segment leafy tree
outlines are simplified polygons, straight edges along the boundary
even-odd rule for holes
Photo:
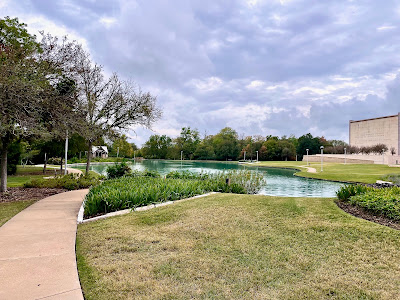
[[[204,160],[211,160],[215,159],[216,156],[214,150],[212,137],[208,137],[206,136],[198,145],[195,152],[194,153],[194,157],[195,159]]]
[[[238,139],[238,135],[236,131],[229,127],[225,127],[216,135],[212,138],[213,142],[216,159],[221,160],[236,160],[240,153],[240,151]]]
[[[132,157],[133,155],[133,151],[134,151],[132,146],[127,140],[127,136],[123,134],[120,138],[118,138],[113,142],[111,150],[114,156],[115,154],[116,156],[117,152],[119,157]]]
[[[0,133],[1,155],[1,184],[0,191],[4,192],[7,188],[7,158],[10,145],[21,137],[46,132],[44,124],[55,122],[58,116],[66,114],[60,112],[63,108],[64,97],[59,97],[57,86],[63,79],[63,63],[65,63],[65,55],[68,44],[58,48],[51,47],[48,39],[44,38],[40,44],[36,40],[36,36],[28,34],[25,23],[21,23],[16,19],[6,18],[0,20],[0,112]]]
[[[263,145],[265,147],[265,151],[263,148],[262,155],[262,159],[265,160],[280,160],[281,158],[281,149],[279,145],[279,141],[278,140],[274,138],[271,138],[267,140]]]
[[[320,152],[320,148],[321,144],[320,139],[317,137],[314,138],[311,134],[312,133],[309,133],[298,138],[298,145],[296,150],[298,155],[302,158],[306,153],[306,149],[309,149],[309,153],[310,155],[314,154],[318,154]]]
[[[178,147],[182,152],[183,150],[183,157],[186,159],[192,159],[197,146],[200,142],[200,138],[199,133],[196,129],[192,129],[189,127],[183,127],[181,131],[180,136],[176,139],[176,143]]]
[[[172,146],[172,139],[169,137],[165,135],[160,136],[158,135],[152,135],[149,139],[144,145],[142,149],[142,155],[146,158],[164,159],[168,157],[167,156],[169,150]]]

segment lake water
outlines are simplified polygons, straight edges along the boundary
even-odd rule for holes
[[[186,170],[194,172],[216,172],[226,170],[237,170],[241,169],[256,170],[262,173],[266,180],[266,184],[259,193],[261,194],[275,196],[304,197],[336,197],[335,193],[343,184],[335,182],[317,180],[299,177],[292,175],[297,171],[288,169],[269,168],[245,165],[235,163],[215,162],[172,161],[146,160],[140,162],[132,162],[131,168],[135,170],[149,170],[156,171],[163,175],[176,170]],[[111,164],[100,164],[91,164],[91,170],[95,171],[105,176],[107,167]],[[71,165],[71,167],[84,169],[84,166]]]

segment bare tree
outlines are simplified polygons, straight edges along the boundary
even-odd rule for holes
[[[108,78],[104,76],[102,67],[94,63],[90,60],[89,54],[81,48],[75,57],[75,74],[74,79],[77,85],[79,106],[81,121],[79,133],[86,139],[88,146],[87,156],[86,175],[89,171],[93,142],[100,137],[106,136],[111,137],[123,130],[126,130],[132,126],[139,125],[148,127],[161,116],[161,112],[156,106],[156,98],[149,93],[143,93],[140,89],[130,82],[121,80],[115,73]]]

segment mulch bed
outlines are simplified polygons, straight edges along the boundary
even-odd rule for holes
[[[356,217],[362,218],[366,220],[370,221],[399,230],[400,230],[400,223],[390,219],[383,216],[378,216],[374,215],[370,212],[360,207],[353,205],[352,204],[340,201],[336,201],[337,206],[346,212]]]
[[[38,200],[57,194],[68,191],[66,189],[50,188],[29,188],[16,187],[7,189],[9,190],[5,193],[0,193],[0,203],[20,201],[31,200]]]

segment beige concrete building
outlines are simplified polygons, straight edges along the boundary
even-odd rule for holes
[[[398,155],[399,154],[400,146],[400,112],[396,115],[355,121],[351,120],[349,122],[349,144],[352,146],[356,146],[360,147],[365,146],[372,146],[378,144],[384,144],[388,147],[389,151],[393,147]]]

